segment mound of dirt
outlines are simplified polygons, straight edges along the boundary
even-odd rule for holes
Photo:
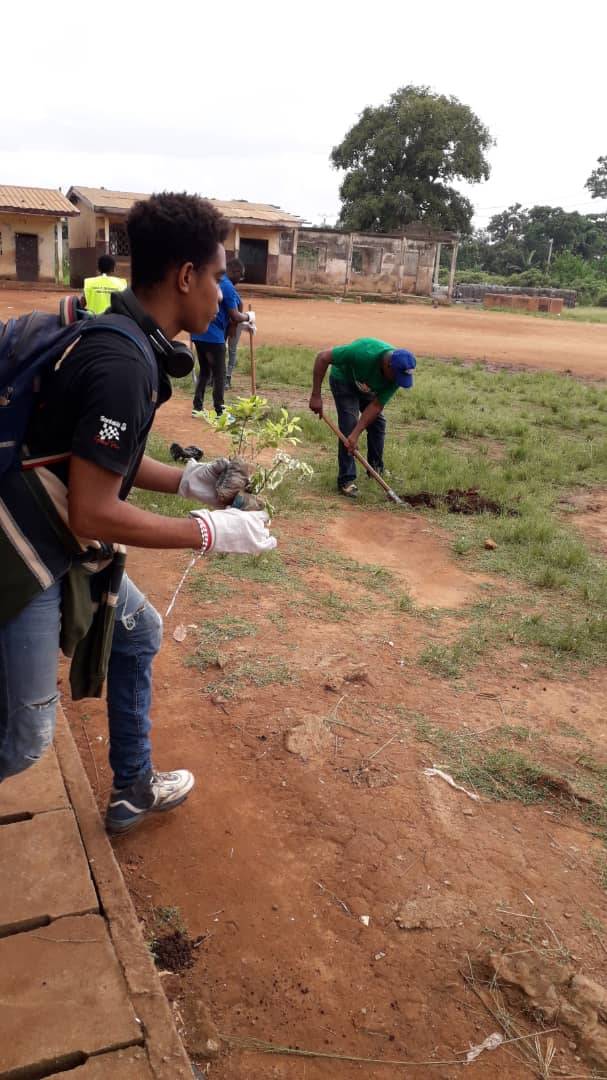
[[[489,957],[489,965],[499,980],[519,989],[528,999],[534,1009],[540,1012],[547,1022],[567,1026],[576,1037],[579,1051],[593,1064],[603,1068],[607,1067],[607,992],[603,986],[583,975],[576,973],[572,966],[548,960],[539,954],[518,956],[492,953]]]
[[[155,939],[152,949],[156,965],[163,970],[178,973],[186,969],[193,967],[195,958],[192,940],[179,929],[171,933]]]
[[[473,599],[482,584],[491,580],[485,575],[467,573],[453,558],[449,549],[449,538],[443,535],[433,526],[431,531],[420,518],[413,514],[396,514],[389,511],[375,511],[372,515],[363,509],[353,508],[327,524],[326,538],[337,552],[360,563],[384,568],[400,579],[416,604],[423,606],[451,608],[461,607]]]
[[[478,489],[450,489],[447,493],[441,495],[426,491],[414,493],[403,493],[399,496],[404,502],[413,507],[444,508],[453,513],[468,515],[487,513],[499,515],[518,516],[515,510],[506,508],[497,502],[480,495]]]

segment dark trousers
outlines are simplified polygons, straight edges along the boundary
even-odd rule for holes
[[[210,343],[195,341],[199,364],[199,375],[194,395],[193,404],[194,409],[199,410],[203,408],[205,391],[208,381],[212,375],[213,402],[216,414],[220,415],[224,408],[224,397],[226,370],[226,352],[225,343]]]
[[[360,391],[355,383],[342,381],[330,376],[329,381],[337,411],[339,429],[345,435],[350,435],[357,423],[361,413],[374,399],[374,395]],[[381,412],[375,421],[366,429],[367,439],[367,458],[370,465],[378,471],[382,472],[384,467],[383,459],[386,425],[385,416]],[[355,458],[346,449],[340,441],[338,447],[338,488],[357,479]]]

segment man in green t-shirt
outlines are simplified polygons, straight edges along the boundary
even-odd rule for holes
[[[374,338],[358,338],[350,344],[322,351],[317,355],[313,370],[313,386],[309,404],[310,409],[321,417],[323,413],[321,389],[327,369],[331,366],[329,383],[335,402],[340,430],[347,438],[348,450],[340,441],[338,447],[338,490],[348,498],[357,498],[356,467],[352,453],[357,447],[361,432],[367,430],[368,463],[381,474],[384,467],[383,458],[386,424],[383,409],[399,387],[410,388],[413,383],[412,371],[416,365],[415,357],[410,352]]]

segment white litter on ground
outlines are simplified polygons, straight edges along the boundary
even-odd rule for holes
[[[472,792],[455,782],[453,778],[450,774],[435,766],[431,768],[425,768],[423,771],[425,776],[429,777],[438,776],[453,788],[462,792],[467,795],[467,797],[475,801],[480,801],[480,796],[477,794]]]
[[[477,1059],[482,1052],[494,1050],[498,1048],[503,1043],[503,1034],[495,1032],[490,1035],[481,1043],[470,1048],[466,1055],[466,1061],[469,1063]]]

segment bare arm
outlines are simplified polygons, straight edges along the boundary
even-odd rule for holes
[[[332,358],[332,349],[320,351],[316,357],[313,369],[313,382],[312,391],[309,402],[309,406],[311,410],[321,416],[323,412],[322,397],[322,384]]]
[[[137,472],[134,483],[140,489],[172,494],[177,492],[183,473],[179,468],[158,462],[148,456],[144,456]]]
[[[244,313],[236,308],[228,309],[229,319],[235,324],[242,323],[246,323],[250,321],[248,312]]]
[[[76,535],[98,539],[110,543],[122,543],[147,548],[200,548],[200,531],[194,518],[169,518],[140,509],[120,499],[119,494],[122,481],[121,477],[73,454],[70,465],[68,489],[68,514],[70,527]]]
[[[357,423],[347,440],[348,448],[351,452],[357,448],[358,441],[362,432],[374,422],[378,415],[382,412],[383,408],[379,401],[375,400],[368,405],[361,414]]]

